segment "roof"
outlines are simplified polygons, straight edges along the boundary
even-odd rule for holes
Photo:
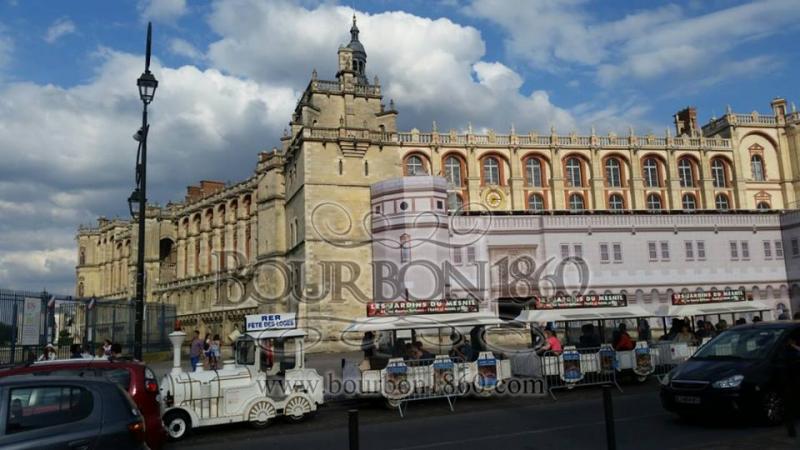
[[[346,46],[351,49],[355,52],[359,52],[364,54],[366,56],[365,50],[363,46],[359,40],[359,30],[356,24],[356,18],[354,14],[353,18],[353,22],[352,26],[350,30],[351,36],[351,42]]]
[[[760,301],[742,301],[744,302],[710,303],[687,305],[665,305],[661,307],[656,315],[667,317],[684,317],[738,313],[751,313],[771,310],[775,308]]]
[[[580,321],[649,317],[655,316],[654,313],[642,307],[635,305],[630,305],[623,307],[608,307],[560,309],[542,310],[523,310],[515,320],[528,323],[553,322]]]
[[[245,333],[245,335],[254,339],[280,338],[284,338],[305,337],[307,333],[301,329],[273,329],[271,330],[253,331],[249,331]]]
[[[23,374],[22,375],[18,375],[0,378],[0,385],[25,385],[32,384],[36,385],[60,383],[96,384],[103,385],[109,385],[116,386],[114,382],[102,377],[59,376],[33,377]]]
[[[382,331],[412,329],[439,328],[447,328],[500,325],[506,322],[492,313],[484,312],[472,313],[433,314],[423,315],[397,316],[367,317],[357,319],[343,331],[348,332]]]

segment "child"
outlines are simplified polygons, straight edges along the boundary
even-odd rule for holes
[[[218,365],[221,352],[220,351],[220,338],[218,334],[215,334],[210,344],[209,348],[210,368],[214,370],[219,369]]]

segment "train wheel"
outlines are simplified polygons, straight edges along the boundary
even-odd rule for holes
[[[253,428],[260,429],[267,427],[270,423],[270,420],[276,416],[276,407],[270,402],[265,400],[261,400],[252,405],[248,414],[248,421]]]
[[[163,422],[168,434],[169,439],[172,441],[177,441],[187,436],[191,431],[191,418],[186,412],[177,410],[167,413],[164,417]]]
[[[312,410],[312,406],[310,400],[300,394],[289,398],[284,409],[284,415],[293,422],[300,422],[310,414]]]
[[[401,399],[395,399],[385,398],[384,400],[384,404],[387,409],[397,409],[401,407],[402,401]]]

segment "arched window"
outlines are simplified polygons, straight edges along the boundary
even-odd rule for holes
[[[716,209],[721,210],[727,210],[730,208],[728,196],[724,194],[720,193],[715,196],[715,205]]]
[[[536,158],[528,158],[526,161],[526,181],[528,186],[541,187],[543,186],[542,163],[540,159]]]
[[[572,157],[567,159],[566,163],[567,187],[579,187],[583,185],[581,162],[577,157]]]
[[[661,197],[657,194],[652,193],[647,196],[647,209],[651,211],[658,211],[662,209],[662,204]]]
[[[462,167],[461,160],[457,157],[452,155],[445,158],[445,177],[450,185],[458,187],[462,186]]]
[[[463,200],[461,195],[454,192],[449,192],[447,200],[447,207],[449,212],[460,212],[463,208]]]
[[[618,194],[613,194],[609,196],[608,203],[609,209],[612,211],[620,211],[624,209],[624,201],[622,195]]]
[[[528,202],[528,206],[529,210],[536,212],[542,212],[545,208],[544,201],[544,197],[540,194],[534,193],[529,196]]]
[[[691,161],[687,158],[683,158],[679,160],[678,165],[680,184],[681,187],[694,187],[694,174],[693,165]]]
[[[752,177],[754,181],[765,181],[764,168],[763,158],[759,155],[751,155],[751,165]]]
[[[414,176],[427,175],[427,173],[423,159],[417,155],[411,155],[406,159],[405,168],[405,176]]]
[[[500,185],[500,167],[499,163],[497,159],[493,157],[488,157],[483,160],[483,166],[484,184],[493,185]]]
[[[410,237],[407,233],[400,236],[401,263],[408,263],[410,260]]]
[[[585,209],[585,205],[584,200],[582,194],[574,193],[569,195],[569,209],[572,211],[581,211]]]
[[[757,209],[760,210],[767,210],[771,209],[770,203],[763,201],[757,203]]]
[[[682,208],[685,210],[695,210],[696,208],[696,200],[694,195],[689,193],[682,195]]]
[[[83,247],[81,247],[79,253],[79,265],[85,265],[86,261],[86,249]]]
[[[718,158],[711,161],[711,168],[713,183],[714,188],[724,188],[728,186],[726,164],[720,159]]]
[[[615,158],[610,158],[606,160],[605,166],[606,176],[606,180],[607,186],[612,187],[621,187],[621,165],[619,160]]]
[[[651,157],[645,159],[643,163],[643,174],[645,187],[660,187],[661,184],[659,174],[659,164],[657,159]]]

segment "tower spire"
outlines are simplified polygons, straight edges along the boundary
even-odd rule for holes
[[[351,36],[351,42],[358,42],[359,40],[359,30],[357,26],[356,16],[354,12],[352,20],[353,19],[352,25],[350,30]]]

